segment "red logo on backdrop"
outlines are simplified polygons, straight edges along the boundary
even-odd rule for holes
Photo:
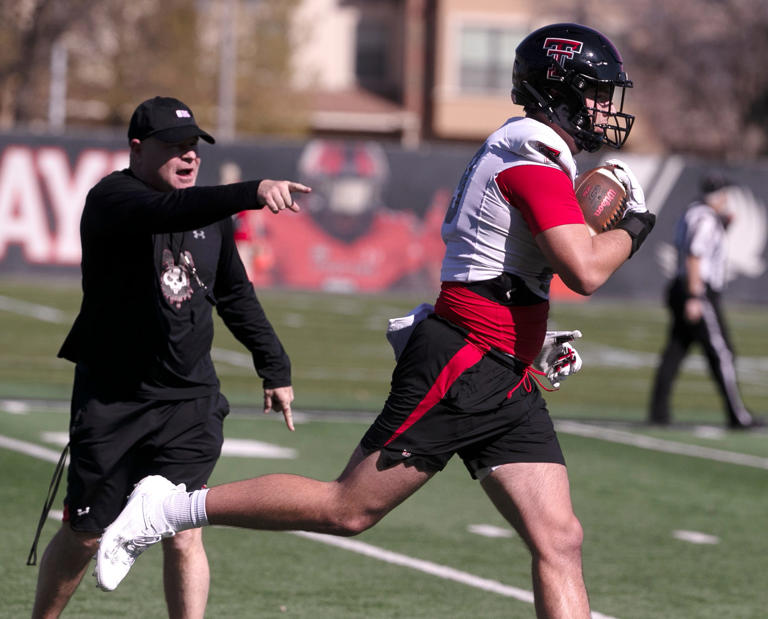
[[[547,55],[553,57],[557,63],[564,67],[566,59],[571,59],[577,54],[581,53],[583,46],[583,42],[579,41],[556,37],[549,37],[545,39],[543,47],[547,50]],[[547,79],[559,79],[559,76],[554,67],[550,67],[547,73]]]

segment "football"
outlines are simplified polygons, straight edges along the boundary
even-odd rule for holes
[[[624,186],[615,175],[611,166],[601,165],[579,175],[575,180],[574,189],[576,197],[590,231],[593,235],[612,229],[622,218],[626,209],[627,193]]]

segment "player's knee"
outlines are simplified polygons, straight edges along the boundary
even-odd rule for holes
[[[570,517],[565,525],[561,534],[563,538],[563,546],[566,551],[578,553],[580,554],[584,537],[583,527],[578,519],[575,515]]]
[[[533,554],[545,560],[556,562],[580,560],[584,534],[581,524],[574,514],[560,518],[555,522],[550,522],[549,526],[540,535],[536,535],[532,550]]]
[[[379,522],[385,513],[378,510],[364,509],[355,509],[346,511],[338,516],[335,520],[333,524],[335,534],[346,537],[351,537],[359,534],[367,530]]]
[[[576,516],[571,514],[570,516],[562,519],[558,523],[554,528],[556,529],[549,538],[551,542],[551,552],[555,555],[563,559],[568,559],[580,557],[584,536],[583,529],[580,522]]]

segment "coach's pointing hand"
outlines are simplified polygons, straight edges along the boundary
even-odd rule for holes
[[[291,386],[268,389],[264,389],[264,413],[268,414],[271,409],[277,412],[282,412],[284,416],[285,422],[289,430],[294,431],[294,427],[291,406],[294,396],[293,390]]]
[[[275,180],[265,179],[260,182],[257,192],[257,204],[260,206],[267,206],[273,213],[277,213],[287,208],[298,213],[300,209],[299,205],[293,200],[292,193],[307,193],[311,192],[311,188],[300,183],[286,180]]]

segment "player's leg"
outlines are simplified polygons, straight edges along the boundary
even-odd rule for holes
[[[532,553],[532,572],[536,611],[539,618],[586,619],[590,616],[588,599],[582,573],[581,549],[583,534],[581,526],[573,511],[570,497],[569,482],[565,466],[555,463],[534,463],[522,462],[502,465],[489,474],[481,483],[484,490],[500,512],[518,532]]]
[[[62,526],[50,541],[43,554],[40,562],[32,619],[47,619],[59,617],[84,576],[91,560],[97,552],[100,532],[76,532],[71,529],[69,522],[64,522]]]
[[[341,477],[333,482],[324,482],[296,475],[275,474],[222,485],[189,493],[160,476],[147,476],[134,489],[125,508],[103,534],[99,547],[95,572],[99,587],[106,591],[114,590],[125,577],[138,556],[151,545],[180,532],[212,524],[218,524],[265,530],[287,530],[298,529],[340,535],[354,535],[370,527],[427,481],[434,474],[401,464],[385,469],[378,468],[378,452],[365,456],[359,446]]]
[[[204,618],[208,596],[210,577],[209,565],[202,539],[202,528],[183,531],[172,537],[163,540],[163,583],[169,618],[197,619]]]
[[[583,536],[581,526],[573,511],[565,461],[544,399],[535,384],[522,380],[499,405],[495,415],[509,421],[493,434],[483,433],[483,439],[458,451],[473,477],[479,479],[484,490],[499,511],[518,532],[531,551],[533,586],[536,610],[539,617],[579,619],[589,617],[589,606],[581,568],[581,548]],[[494,393],[494,368],[486,363],[484,374],[487,394]],[[482,429],[492,430],[494,426],[488,425]]]
[[[358,445],[342,475],[334,481],[327,482],[296,475],[274,474],[213,487],[207,493],[205,507],[209,524],[215,524],[267,530],[304,530],[344,536],[355,535],[369,528],[423,485],[434,474],[401,464],[385,469],[379,467],[379,451],[366,455]]]

